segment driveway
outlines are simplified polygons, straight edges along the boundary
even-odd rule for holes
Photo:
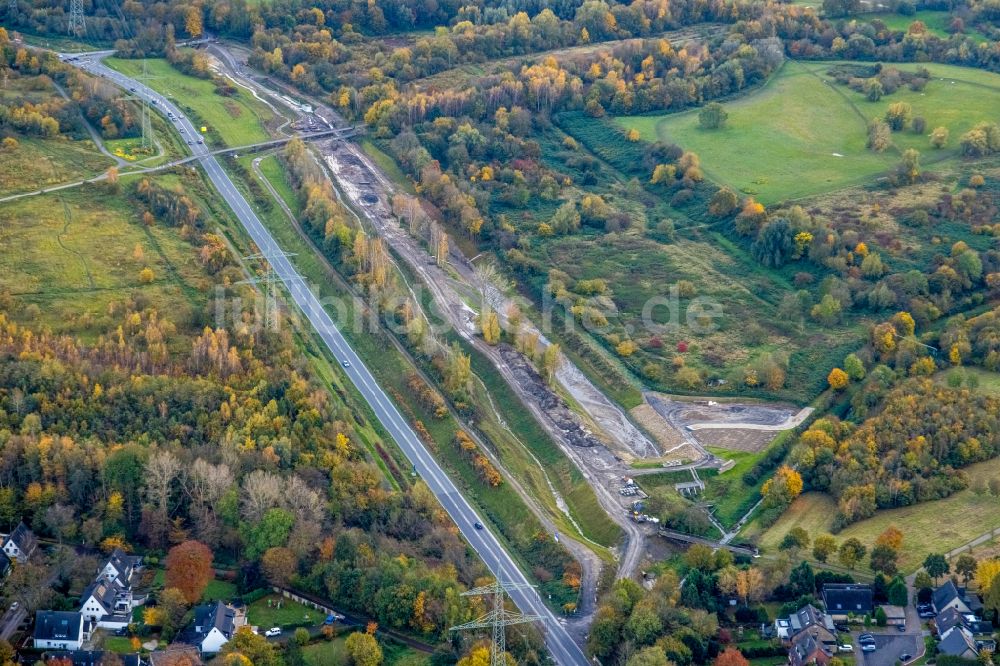
[[[923,650],[923,638],[918,634],[908,633],[904,634],[896,633],[896,629],[891,629],[892,633],[873,633],[877,650],[870,652],[860,652],[860,646],[856,639],[857,633],[853,637],[858,656],[857,663],[861,666],[894,666],[900,659],[900,655],[906,653],[911,655],[911,660],[921,654]]]

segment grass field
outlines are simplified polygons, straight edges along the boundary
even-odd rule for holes
[[[800,63],[789,60],[764,88],[724,105],[730,117],[722,130],[704,130],[699,126],[697,110],[670,115],[622,117],[615,120],[622,127],[637,129],[645,140],[673,142],[700,155],[705,173],[712,179],[754,196],[766,204],[815,194],[866,181],[892,168],[898,162],[900,150],[913,147],[921,151],[925,162],[956,156],[959,136],[977,122],[992,118],[990,110],[1000,107],[1000,76],[979,70],[928,63],[932,78],[922,93],[903,88],[877,102],[869,102],[862,94],[835,84],[824,74],[835,62]],[[941,124],[951,131],[951,148],[933,152],[926,137],[906,131],[892,135],[897,148],[878,155],[865,148],[867,119],[883,116],[889,104],[899,101],[911,103],[914,115],[926,118],[928,131]],[[901,69],[912,69],[918,65],[897,65]]]
[[[940,372],[935,377],[936,382],[947,384],[954,375],[962,379],[961,385],[974,390],[985,395],[1000,396],[1000,373],[987,371],[981,368],[969,367],[965,367],[958,369],[952,369]]]
[[[995,497],[977,494],[970,488],[944,499],[896,509],[879,511],[872,518],[850,525],[835,536],[839,542],[854,536],[870,548],[876,537],[890,525],[896,525],[904,534],[899,568],[906,573],[914,572],[928,553],[943,553],[970,541],[1000,524],[1000,504]],[[784,535],[793,527],[802,526],[812,537],[829,531],[836,511],[836,503],[829,495],[818,493],[806,493],[794,501],[777,523],[760,535],[759,542],[762,548],[773,554]],[[974,489],[978,480],[991,478],[1000,475],[1000,458],[970,466],[966,469]],[[760,528],[752,524],[748,529],[749,535]]]
[[[929,33],[946,40],[951,35],[948,31],[952,18],[949,12],[934,10],[920,10],[909,16],[889,12],[885,13],[866,14],[860,17],[868,20],[879,19],[891,30],[900,31],[906,31],[914,21],[920,21],[924,23]],[[974,29],[966,28],[965,34],[977,42],[986,41],[986,37]]]
[[[270,139],[265,127],[274,117],[273,112],[242,89],[237,87],[237,93],[231,97],[224,97],[215,93],[215,86],[211,81],[186,75],[175,69],[164,59],[146,59],[147,74],[151,77],[147,85],[175,100],[179,105],[193,115],[191,119],[205,124],[211,132],[215,132],[227,146],[246,145]],[[109,58],[104,61],[109,66],[131,77],[142,76],[142,61]]]
[[[23,307],[16,308],[16,317],[36,318],[58,332],[67,331],[86,337],[90,331],[103,329],[115,320],[107,311],[109,302],[122,300],[132,292],[141,291],[161,312],[184,313],[191,307],[191,298],[208,287],[208,282],[197,261],[196,250],[170,229],[142,224],[134,204],[122,194],[106,194],[100,185],[102,190],[98,196],[93,190],[77,189],[20,199],[3,205],[4,224],[0,226],[0,245],[6,249],[0,256],[0,293],[11,293]],[[140,284],[139,272],[147,267],[152,269],[155,277],[151,284]]]
[[[17,149],[0,151],[0,196],[22,192],[32,191],[52,185],[93,177],[101,174],[114,164],[112,160],[101,154],[90,140],[77,141],[66,138],[43,139],[39,138],[17,137],[19,144]]]

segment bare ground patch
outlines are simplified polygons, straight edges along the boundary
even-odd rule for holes
[[[738,429],[708,429],[696,431],[695,437],[705,446],[755,453],[764,449],[774,438],[779,433],[775,431],[769,431]]]

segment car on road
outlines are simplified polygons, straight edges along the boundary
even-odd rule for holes
[[[899,655],[899,661],[905,663],[911,660],[912,659],[912,655],[908,653],[905,652]]]
[[[877,646],[873,643],[864,643],[861,648],[863,652],[872,652],[876,650]]]
[[[854,650],[854,646],[851,644],[839,644],[838,647],[838,652],[847,653],[852,653]]]
[[[481,522],[477,521],[474,524],[475,529],[479,530],[483,530],[484,528],[483,524]]]
[[[265,637],[274,637],[279,636],[283,633],[280,627],[273,627],[265,631]]]
[[[19,602],[17,601],[15,601],[11,604],[10,609],[11,610],[16,610],[19,606]]]
[[[199,138],[197,141],[198,144],[203,144],[204,142],[203,140]]]
[[[349,361],[347,360],[343,360],[342,362],[342,366],[345,368],[347,368],[351,367],[351,365]]]
[[[129,90],[131,92],[136,92],[136,87],[130,87]]]
[[[332,613],[327,615],[324,621],[324,625],[331,625],[338,621],[346,619],[343,615],[336,613]]]

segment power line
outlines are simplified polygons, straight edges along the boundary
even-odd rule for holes
[[[277,285],[284,281],[273,269],[271,262],[273,257],[281,256],[286,257],[296,256],[294,253],[287,253],[279,250],[274,252],[253,254],[241,258],[242,261],[255,261],[264,260],[266,267],[264,277],[252,277],[234,284],[242,284],[265,285],[265,327],[277,330],[279,323],[277,300]],[[298,280],[303,278],[292,278]]]
[[[83,0],[70,0],[70,13],[68,27],[68,33],[80,38],[85,36],[86,32],[86,28],[83,10]]]
[[[506,666],[506,627],[519,624],[529,623],[542,620],[542,616],[521,613],[517,610],[511,611],[506,608],[509,591],[533,587],[528,583],[503,582],[503,571],[501,566],[496,579],[493,583],[464,592],[461,596],[472,597],[492,597],[492,608],[476,620],[450,628],[450,631],[474,630],[488,628],[492,629],[492,641],[490,647],[490,666]]]

